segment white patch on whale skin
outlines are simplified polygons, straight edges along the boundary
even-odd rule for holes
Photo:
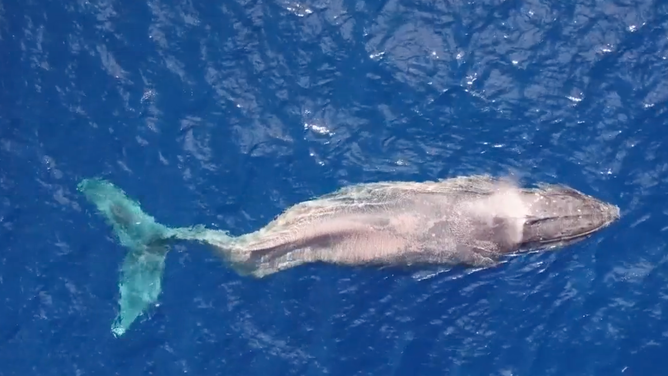
[[[509,224],[506,235],[509,241],[515,244],[519,244],[522,240],[523,236],[523,230],[526,219],[530,212],[522,197],[521,189],[510,181],[500,181],[498,186],[495,192],[488,196],[474,201],[469,204],[470,208],[474,214],[487,221],[488,225],[491,227],[495,218],[503,219]]]

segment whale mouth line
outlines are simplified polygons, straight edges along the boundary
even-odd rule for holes
[[[611,223],[605,223],[595,228],[569,236],[562,236],[558,238],[550,239],[544,239],[536,241],[528,242],[523,245],[538,245],[536,246],[555,244],[566,242],[586,237],[594,233],[610,224]]]

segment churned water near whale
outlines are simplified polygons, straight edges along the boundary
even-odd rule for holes
[[[158,301],[169,245],[176,241],[197,241],[211,246],[238,274],[262,277],[307,263],[324,262],[342,265],[383,265],[387,266],[460,265],[475,267],[493,267],[503,256],[519,252],[555,248],[581,240],[619,219],[619,208],[566,186],[542,183],[533,188],[523,188],[506,179],[500,179],[485,175],[474,175],[426,182],[404,182],[400,181],[369,183],[349,186],[332,193],[294,205],[258,231],[238,236],[199,225],[188,227],[169,227],[159,223],[119,188],[107,181],[99,179],[85,179],[77,187],[111,225],[121,244],[129,249],[124,261],[120,283],[120,310],[112,326],[113,333],[118,336],[123,335],[137,318]]]

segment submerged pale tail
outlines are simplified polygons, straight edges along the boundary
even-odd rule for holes
[[[169,229],[165,226],[158,223],[150,216],[143,212],[138,203],[128,198],[123,191],[108,182],[97,179],[85,179],[77,187],[103,216],[111,227],[122,245],[129,249],[122,266],[119,285],[120,293],[120,311],[113,323],[112,328],[114,335],[120,336],[128,329],[134,320],[142,314],[148,307],[156,302],[161,290],[161,282],[165,264],[165,259],[169,248],[165,241],[169,234]]]
[[[161,285],[170,239],[181,239],[208,242],[215,238],[219,244],[233,239],[221,231],[207,230],[202,227],[188,228],[170,228],[159,223],[151,216],[143,212],[139,204],[127,197],[121,189],[106,181],[99,179],[85,179],[78,186],[78,190],[82,192],[89,201],[93,203],[112,228],[120,243],[129,250],[123,262],[119,284],[120,294],[120,310],[112,325],[112,331],[116,337],[123,335],[135,320],[151,306],[156,303],[161,291]]]

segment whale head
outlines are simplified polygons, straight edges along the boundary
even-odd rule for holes
[[[524,190],[522,197],[525,211],[525,220],[523,226],[521,248],[526,249],[548,248],[577,242],[606,227],[620,218],[620,210],[617,206],[607,203],[569,187],[543,184],[537,188]]]

